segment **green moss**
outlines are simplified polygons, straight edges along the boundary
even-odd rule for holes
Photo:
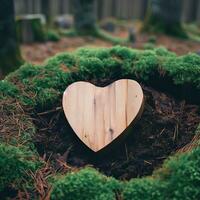
[[[34,66],[30,64],[26,64],[16,71],[8,76],[5,80],[0,82],[0,86],[1,106],[6,117],[17,116],[19,124],[16,128],[1,134],[0,143],[0,161],[9,163],[8,168],[15,173],[10,176],[11,180],[6,174],[8,169],[0,166],[0,171],[2,174],[1,187],[4,188],[11,185],[15,187],[19,183],[25,179],[24,170],[28,169],[35,170],[36,160],[37,155],[34,150],[34,146],[31,139],[35,132],[34,127],[28,116],[23,115],[21,108],[29,108],[29,111],[38,111],[49,109],[60,104],[61,97],[63,92],[68,85],[79,80],[84,80],[93,81],[96,83],[123,78],[129,78],[136,79],[141,82],[151,83],[151,81],[160,78],[160,87],[162,87],[166,78],[170,78],[172,87],[192,85],[192,89],[198,93],[200,90],[200,57],[195,54],[190,54],[183,56],[179,56],[163,48],[158,48],[150,50],[136,50],[125,47],[116,46],[111,48],[81,48],[72,53],[61,53],[49,59],[42,66]],[[154,173],[152,177],[138,179],[134,179],[129,182],[124,183],[111,178],[107,178],[91,168],[87,168],[76,173],[72,173],[57,177],[52,183],[53,187],[51,199],[116,199],[116,192],[119,193],[117,197],[127,199],[143,199],[147,200],[152,199],[158,200],[167,199],[199,199],[200,184],[199,180],[200,174],[199,168],[200,160],[200,146],[198,148],[188,153],[173,157],[166,161],[162,168]],[[20,126],[27,126],[25,131],[18,137]],[[12,159],[18,167],[12,170],[13,166]],[[8,124],[3,124],[7,127],[11,127],[8,119]],[[18,101],[14,105],[8,102],[13,102]],[[20,104],[19,111],[15,108]],[[10,101],[3,103],[5,99]],[[185,94],[190,96],[190,92]],[[22,179],[17,175],[21,175]],[[7,142],[7,147],[4,143]],[[23,166],[21,164],[23,159]]]
[[[193,40],[197,42],[200,42],[200,29],[198,25],[198,24],[193,23],[191,24],[184,24],[184,28],[186,31],[188,35],[189,39]]]
[[[44,107],[45,102],[44,97],[48,99],[49,102],[56,102],[55,99],[59,97],[67,86],[74,81],[85,80],[92,80],[99,83],[103,80],[118,79],[127,77],[139,80],[139,81],[148,82],[154,78],[160,79],[162,88],[162,81],[165,81],[165,77],[172,79],[172,83],[175,87],[178,85],[190,84],[196,91],[200,86],[200,57],[195,54],[190,54],[183,56],[176,56],[176,54],[166,50],[165,48],[158,48],[150,50],[136,50],[125,47],[117,46],[110,48],[81,48],[73,53],[61,53],[47,60],[43,66],[34,66],[30,64],[26,64],[5,79],[9,82],[13,82],[22,87],[24,92],[20,93],[19,99],[26,105],[33,107]],[[42,91],[45,91],[45,96],[42,95]],[[15,83],[17,79],[19,83]]]
[[[53,67],[58,66],[58,67],[62,67],[63,66],[67,68],[65,69],[75,66],[76,62],[76,56],[73,55],[75,54],[69,53],[60,53],[58,54],[52,58],[50,58],[47,60],[46,61],[46,66],[51,67],[49,66]]]
[[[42,110],[49,109],[53,107],[55,105],[56,105],[59,100],[60,97],[61,99],[61,96],[59,92],[52,88],[48,88],[44,89],[38,92],[36,100],[37,109]]]
[[[163,56],[164,58],[169,57],[167,58],[172,57],[176,57],[176,54],[173,52],[168,51],[165,47],[159,47],[152,50],[156,53],[157,56]]]
[[[145,81],[149,80],[149,78],[156,74],[157,70],[158,72],[159,61],[157,56],[155,52],[153,51],[147,51],[142,54],[140,54],[138,59],[137,60],[134,64],[134,69],[133,67],[134,73],[135,74],[137,74],[138,78]]]
[[[194,200],[199,198],[200,196],[200,171],[199,167],[200,163],[200,148],[198,148],[193,150],[189,153],[186,153],[180,156],[175,157],[166,162],[163,168],[164,172],[162,175],[162,171],[159,175],[160,175],[160,179],[166,182],[166,187],[165,194],[168,198],[169,199],[177,199]]]
[[[163,190],[166,188],[159,181],[152,178],[143,178],[141,179],[133,179],[127,183],[125,185],[123,192],[123,196],[124,200],[142,200],[140,199],[149,200],[160,200],[165,199],[163,196]]]
[[[10,75],[10,76],[14,76],[21,81],[23,81],[25,79],[33,77],[40,74],[41,70],[42,70],[42,66],[39,66],[33,65],[29,63],[26,63],[20,67],[19,70],[18,70],[13,74]],[[9,76],[8,74],[7,79],[9,79]]]
[[[15,147],[4,143],[0,143],[0,191],[10,187],[17,189],[22,188],[29,180],[30,182],[30,176],[27,174],[31,171],[35,172],[34,171],[38,168],[39,164],[38,158],[30,151],[29,150],[22,147]]]
[[[137,51],[131,50],[131,49],[127,47],[116,46],[110,49],[110,53],[112,56],[116,56],[122,59],[135,59],[137,55]]]
[[[143,46],[144,49],[154,49],[155,48],[155,44],[153,43],[147,42],[149,43],[145,43]]]
[[[91,168],[86,168],[76,173],[73,172],[63,177],[58,177],[54,184],[52,193],[51,194],[51,199],[54,200],[63,200],[61,199],[75,200],[79,199],[80,200],[112,200],[116,199],[116,192],[119,191],[121,187],[120,183],[116,180],[112,178],[106,178],[108,177],[102,175],[95,170]]]
[[[94,33],[94,37],[95,36],[98,38],[105,40],[114,44],[121,44],[126,43],[130,40],[129,39],[125,38],[124,39],[122,38],[113,36],[106,32],[100,29],[97,29],[96,33]]]
[[[73,37],[78,36],[78,34],[75,29],[63,30],[62,28],[60,31],[60,35],[66,37]]]
[[[47,33],[47,40],[50,41],[56,42],[60,40],[60,36],[56,31],[52,30],[48,30]]]
[[[87,58],[83,58],[81,57],[78,63],[80,70],[80,72],[79,72],[82,78],[85,78],[86,80],[90,78],[91,77],[97,79],[97,78],[101,78],[105,77],[105,71],[102,61],[98,58],[93,57]]]
[[[113,44],[124,44],[129,42],[129,39],[127,38],[123,38],[125,39],[118,37],[112,36],[112,35],[104,31],[97,27],[94,29],[93,29],[88,32],[87,31],[82,32],[78,32],[74,29],[71,29],[67,31],[63,30],[60,31],[61,35],[67,37],[84,36],[89,36],[87,35],[91,36],[107,41]]]
[[[78,57],[96,57],[100,59],[105,59],[110,57],[110,51],[106,48],[99,48],[101,49],[95,48],[87,48],[81,47],[83,48],[79,48],[75,51],[75,55]]]
[[[161,170],[154,173],[156,173],[153,178],[149,177],[150,178],[134,179],[127,183],[123,191],[123,196],[125,200],[138,200],[142,199],[149,200],[159,200],[172,199],[177,200],[181,199],[190,200],[194,200],[199,199],[200,195],[200,168],[199,170],[200,160],[199,154],[200,152],[200,148],[197,148],[188,153],[187,153],[173,157],[167,161],[165,163]]]
[[[34,36],[34,40],[40,42],[42,42],[46,41],[47,37],[46,30],[44,26],[41,21],[41,19],[32,19],[31,24],[32,22],[32,27]]]
[[[198,147],[190,152],[174,156],[167,160],[163,166],[159,171],[155,171],[153,177],[142,178],[138,179],[133,179],[130,181],[123,184],[111,178],[107,178],[94,170],[89,168],[84,169],[79,172],[69,174],[65,176],[57,177],[53,185],[53,189],[51,199],[88,199],[115,199],[115,193],[118,192],[118,193],[122,192],[122,198],[125,200],[141,200],[139,199],[152,200],[178,199],[194,200],[198,199],[200,195],[200,171],[199,167],[200,161],[200,148]]]
[[[192,54],[193,53],[190,54],[176,58],[175,57],[167,59],[166,62],[163,63],[163,67],[172,78],[173,76],[174,83],[177,84],[185,84],[189,83],[194,85],[198,88],[200,88],[200,57],[196,54]]]
[[[52,64],[46,66],[46,69],[42,66],[34,66],[30,64],[26,64],[21,67],[16,73],[12,74],[9,75],[6,79],[8,82],[13,81],[19,86],[21,91],[20,95],[14,97],[17,99],[24,105],[34,108],[40,109],[42,110],[47,108],[48,105],[49,109],[51,106],[55,105],[54,103],[59,99],[60,91],[62,91],[67,87],[65,86],[73,82],[70,73],[65,73],[60,69],[60,66],[57,66],[59,62],[60,59],[56,59]],[[54,66],[54,63],[58,63],[56,64]],[[17,79],[17,84],[16,82]]]
[[[19,95],[19,91],[17,87],[13,84],[12,83],[5,80],[1,80],[3,81],[0,81],[0,99],[3,98],[5,98],[9,96],[12,97],[17,97]]]

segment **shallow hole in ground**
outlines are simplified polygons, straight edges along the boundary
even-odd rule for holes
[[[149,87],[143,86],[143,89],[145,97],[145,107],[141,118],[137,123],[132,131],[111,150],[108,149],[106,152],[98,154],[92,152],[79,140],[68,124],[63,112],[62,109],[53,110],[35,114],[34,121],[37,128],[37,133],[34,137],[34,142],[40,155],[43,156],[49,157],[56,170],[60,168],[60,162],[63,162],[72,167],[83,167],[89,165],[91,165],[106,175],[115,177],[124,180],[129,180],[130,178],[147,176],[152,174],[153,170],[159,167],[167,157],[183,147],[191,141],[194,136],[196,128],[200,122],[200,106],[188,104],[184,101],[178,101],[165,93],[159,92]],[[61,107],[61,101],[60,104],[56,107]]]

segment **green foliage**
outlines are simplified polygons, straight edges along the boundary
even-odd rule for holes
[[[29,177],[27,173],[30,171],[35,171],[39,165],[39,162],[36,157],[32,152],[27,149],[20,147],[15,147],[4,143],[0,143],[0,191],[10,187],[19,188],[23,187],[22,186],[21,184],[26,184],[30,179],[30,175]]]
[[[10,96],[11,97],[15,97],[19,95],[19,91],[16,86],[12,84],[12,83],[5,80],[1,80],[3,81],[0,81],[0,99],[4,97]]]
[[[52,58],[50,58],[47,60],[46,61],[46,66],[51,67],[59,67],[63,66],[67,68],[65,69],[75,66],[76,62],[76,56],[71,53],[60,53],[58,54]]]
[[[173,52],[168,51],[165,47],[159,47],[157,48],[156,48],[153,50],[156,54],[157,56],[163,56],[164,58],[175,57],[176,57],[176,54]],[[159,58],[161,57],[157,57]]]
[[[200,148],[197,148],[188,153],[183,154],[176,157],[172,157],[169,161],[165,163],[159,175],[160,176],[159,178],[166,183],[165,196],[167,196],[169,200],[170,199],[178,200],[181,199],[190,200],[194,200],[199,199],[200,195],[200,167],[199,169],[200,163]]]
[[[141,179],[133,179],[127,183],[126,183],[124,188],[123,193],[124,200],[142,200],[140,199],[147,200],[164,200],[163,196],[163,192],[162,194],[164,188],[163,185],[161,185],[159,181],[152,178],[143,178]]]
[[[199,199],[200,195],[200,171],[199,167],[200,163],[200,149],[199,147],[190,152],[172,157],[166,161],[162,168],[154,173],[153,178],[151,177],[139,179],[133,179],[125,185],[123,192],[123,196],[125,200],[138,200],[142,199],[149,200],[162,200],[169,199],[178,200],[182,199],[187,200],[194,200]]]
[[[122,198],[125,200],[138,200],[142,199],[147,200],[162,200],[169,199],[180,200],[178,199],[194,200],[199,199],[200,195],[200,171],[199,167],[200,163],[200,148],[198,147],[190,152],[174,156],[167,160],[161,169],[157,171],[155,171],[152,177],[141,178],[133,179],[130,181],[123,184],[111,178],[107,178],[104,176],[98,173],[93,169],[87,168],[82,170],[77,173],[72,173],[62,177],[58,176],[53,184],[53,189],[51,199],[67,199],[71,200],[76,199],[115,199],[115,192],[122,193]]]
[[[48,30],[47,33],[47,40],[50,41],[56,42],[60,40],[60,36],[56,31],[52,30]]]
[[[19,79],[21,81],[25,80],[23,79],[31,78],[35,76],[39,75],[42,70],[42,67],[40,66],[33,65],[29,63],[26,63],[20,67],[19,70],[18,70],[13,74],[10,75],[13,76],[13,75]],[[9,76],[8,77],[9,79]]]
[[[6,78],[7,82],[14,81],[14,82],[18,81],[20,81],[16,84],[20,86],[20,91],[18,96],[14,97],[19,100],[23,105],[26,105],[32,108],[36,108],[38,110],[43,110],[49,108],[54,105],[60,98],[60,91],[63,91],[69,83],[73,82],[72,81],[70,73],[65,73],[60,69],[58,68],[61,66],[54,65],[54,61],[53,62],[53,63],[49,65],[47,65],[45,69],[43,66],[34,66],[30,64],[26,64],[21,67],[16,73],[12,74],[11,74]],[[59,61],[59,59],[55,62]],[[50,66],[53,65],[54,67]]]
[[[94,33],[94,37],[95,36],[101,39],[105,40],[114,44],[118,44],[127,43],[128,41],[128,39],[126,38],[123,39],[119,37],[115,37],[108,33],[98,28],[97,29],[96,33]]]
[[[123,44],[129,42],[129,39],[127,38],[123,38],[125,39],[118,37],[112,36],[112,35],[104,31],[97,27],[93,29],[88,32],[81,33],[74,29],[72,29],[65,31],[67,30],[61,30],[60,33],[62,36],[69,37],[74,37],[80,35],[86,36],[88,35],[104,40],[109,42],[113,44]]]
[[[163,62],[163,67],[172,78],[173,76],[174,83],[177,84],[184,84],[191,83],[197,87],[200,88],[200,57],[196,54],[191,54],[193,53],[177,58],[173,57],[174,58],[169,58],[164,64]]]
[[[52,108],[54,104],[55,106],[57,101],[58,102],[59,101],[60,93],[54,89],[52,88],[46,88],[38,92],[36,100],[37,109],[42,110],[49,109],[47,108]]]
[[[189,84],[195,89],[200,89],[200,57],[195,54],[190,54],[183,56],[176,56],[176,54],[169,51],[162,47],[144,51],[131,49],[126,47],[116,46],[111,48],[81,48],[73,53],[60,53],[46,61],[43,66],[34,66],[30,64],[25,64],[13,74],[9,75],[6,79],[8,83],[13,82],[18,86],[20,86],[20,97],[17,96],[24,104],[32,107],[45,108],[46,101],[51,103],[48,105],[53,105],[60,96],[66,87],[72,82],[82,80],[92,80],[100,83],[105,80],[125,78],[126,77],[136,79],[140,81],[147,82],[153,78],[157,78],[161,77],[161,83],[165,80],[165,76],[172,79],[174,86],[179,85]],[[12,91],[14,96],[17,89]],[[5,92],[9,95],[9,90]]]
[[[147,42],[149,43],[145,43],[143,46],[143,48],[147,50],[148,49],[154,49],[155,48],[155,44],[153,43]]]
[[[156,73],[158,70],[159,62],[156,53],[153,51],[145,51],[144,53],[140,54],[138,59],[137,60],[134,64],[134,69],[133,69],[135,74],[137,74],[137,75],[140,79],[146,81],[144,80],[149,80],[149,78],[156,74]]]
[[[135,59],[137,55],[136,52],[137,51],[131,50],[131,49],[127,47],[116,46],[112,48],[111,47],[110,52],[112,56],[116,56],[122,59]]]
[[[54,200],[60,200],[64,199],[73,200],[106,200],[114,200],[116,195],[116,192],[120,190],[121,186],[121,184],[116,180],[112,178],[106,178],[108,177],[102,175],[95,170],[91,168],[86,168],[76,173],[73,172],[63,177],[58,177],[54,184],[53,190],[51,194],[51,199]]]
[[[184,28],[186,31],[188,35],[189,39],[193,40],[197,42],[200,42],[200,26],[199,28],[198,24],[194,24],[194,23],[192,24],[184,24]]]
[[[76,30],[72,28],[72,29],[67,30],[63,29],[60,30],[60,35],[66,37],[73,37],[78,36],[78,34]]]
[[[80,58],[79,63],[80,73],[81,77],[88,79],[91,77],[95,78],[96,80],[97,78],[98,77],[105,77],[105,72],[104,67],[102,62],[99,58],[91,57],[89,58]]]

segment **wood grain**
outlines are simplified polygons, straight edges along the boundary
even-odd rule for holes
[[[81,82],[76,82],[67,87],[63,95],[63,108],[67,119],[72,128],[79,138],[91,149],[96,152],[100,150],[106,146],[118,137],[130,124],[138,115],[141,111],[142,106],[143,102],[143,92],[141,87],[136,81],[127,79],[122,79],[115,82],[105,87],[97,87],[91,83],[80,81]]]

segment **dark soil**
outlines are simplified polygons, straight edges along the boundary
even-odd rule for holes
[[[140,177],[152,174],[153,170],[161,165],[166,158],[190,142],[194,136],[196,128],[200,122],[200,106],[187,104],[185,101],[178,101],[166,94],[156,91],[152,88],[143,86],[143,89],[146,99],[144,111],[141,118],[128,136],[117,143],[112,149],[107,148],[104,152],[96,154],[90,151],[77,137],[72,131],[66,119],[60,106],[60,104],[57,109],[42,113],[38,113],[34,116],[36,126],[38,129],[34,139],[37,149],[41,156],[46,156],[52,161],[53,165],[56,170],[62,170],[62,167],[67,165],[73,168],[91,165],[107,175],[113,176],[120,179],[125,179],[127,180],[134,177]]]

